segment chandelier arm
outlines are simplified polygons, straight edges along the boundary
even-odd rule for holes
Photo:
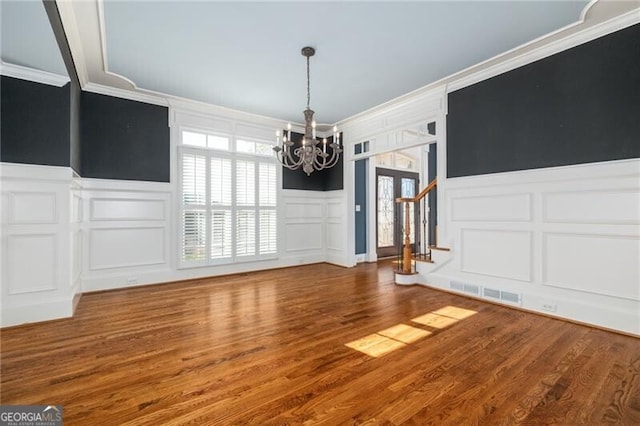
[[[286,159],[289,164],[296,164],[297,162],[292,155],[292,153],[293,149],[288,149],[286,155]]]
[[[314,159],[314,167],[319,170],[325,168],[326,164],[326,157],[322,156],[322,152],[319,147],[318,149],[316,146],[316,149]]]
[[[283,166],[293,170],[299,167],[302,163],[302,158],[298,158],[298,160],[294,159],[294,158],[291,154],[291,150],[287,150],[286,156],[282,151],[278,154],[276,158]],[[293,153],[298,157],[297,153]]]
[[[337,158],[338,158],[335,150],[334,150],[331,155],[330,159],[328,160],[327,161],[325,157],[324,167],[329,168],[331,167],[337,163]]]

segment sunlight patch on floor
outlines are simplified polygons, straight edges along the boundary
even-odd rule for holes
[[[432,312],[433,313],[457,319],[459,320],[467,318],[477,313],[477,311],[462,308],[453,306],[448,306]]]
[[[388,337],[386,337],[375,333],[348,343],[345,346],[356,350],[372,357],[378,357],[386,354],[406,346],[406,344]]]
[[[442,329],[450,326],[477,313],[477,311],[451,306],[447,306],[412,319],[413,322],[435,328]]]
[[[418,340],[428,336],[432,333],[431,332],[407,325],[403,324],[399,324],[394,326],[378,332],[378,334],[385,337],[391,338],[406,344],[412,343]]]
[[[432,332],[401,323],[345,344],[345,346],[358,351],[375,358],[385,355],[393,351],[404,347],[419,340],[428,337]],[[412,319],[413,322],[426,326],[439,329],[443,329],[477,313],[477,311],[453,306],[447,306]]]

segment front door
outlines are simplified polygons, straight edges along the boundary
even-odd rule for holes
[[[401,197],[414,197],[417,193],[419,173],[380,168],[376,168],[376,180],[377,236],[377,258],[396,256],[400,247],[403,242],[404,216],[401,217],[402,210],[395,200]],[[414,205],[410,204],[410,220],[411,226],[410,235],[413,251],[415,246],[417,219],[414,213]]]

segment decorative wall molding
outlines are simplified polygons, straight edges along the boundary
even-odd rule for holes
[[[137,193],[153,194],[162,193],[169,194],[172,190],[171,183],[161,182],[121,180],[90,178],[83,178],[78,182],[83,191],[117,193],[119,197],[123,197],[122,193],[133,194],[134,197],[141,196]]]
[[[450,291],[450,280],[522,294],[522,308],[640,335],[640,271],[637,266],[640,255],[640,226],[638,219],[640,192],[640,159],[625,160],[448,179],[445,186],[438,186],[440,195],[451,210],[445,218],[451,237],[452,259],[444,267],[422,278],[420,282]],[[530,221],[510,221],[508,216],[523,218],[526,211],[531,213]],[[553,313],[544,307],[552,305]],[[510,210],[509,216],[504,214],[505,208]],[[481,220],[501,218],[504,220]]]
[[[89,271],[95,271],[109,269],[132,268],[166,264],[166,226],[129,226],[127,227],[104,227],[89,229],[88,233],[89,239],[88,256]]]
[[[38,83],[45,84],[58,87],[62,87],[71,81],[69,77],[35,69],[0,61],[0,74],[4,76],[25,80]]]
[[[70,183],[73,177],[73,172],[70,167],[37,165],[27,164],[0,162],[0,180],[8,182],[26,182],[24,181],[32,182],[37,181],[57,184],[60,183]]]
[[[72,169],[67,167],[27,165],[23,164],[0,163],[0,184],[2,203],[2,213],[0,217],[0,273],[2,277],[1,293],[2,312],[0,325],[4,327],[29,322],[54,319],[72,315],[78,284],[73,282],[71,247],[75,230],[71,217],[73,209],[72,196],[75,187]]]
[[[373,144],[370,148],[369,156],[389,149],[390,148],[397,149],[398,141],[403,139],[397,135],[406,129],[419,129],[429,121],[436,121],[439,115],[444,109],[444,85],[415,95],[398,98],[388,103],[383,104],[363,113],[342,121],[338,124],[345,134],[345,139],[350,145],[358,142],[369,141]],[[418,140],[406,146],[428,143],[432,138],[426,138],[422,140]],[[347,149],[347,155],[352,156],[352,151]]]
[[[32,233],[8,234],[7,239],[7,267],[8,295],[16,295],[28,293],[45,292],[56,290],[58,285],[58,241],[57,232],[49,233]]]
[[[464,272],[528,282],[532,281],[532,233],[527,231],[500,229],[484,229],[462,228],[460,232],[461,265],[460,270]]]
[[[50,224],[54,224],[58,222],[57,214],[57,204],[56,206],[57,197],[56,192],[39,192],[17,191],[11,191],[8,198],[9,204],[9,213],[7,221],[8,225]]]
[[[478,195],[470,196],[457,196],[451,198],[450,215],[451,221],[474,221],[487,222],[500,221],[528,222],[532,220],[531,193],[515,194]]]
[[[593,224],[617,224],[626,225],[640,224],[640,186],[633,188],[620,188],[558,192],[548,192],[542,193],[542,220],[546,223],[570,223]]]
[[[640,236],[629,236],[559,232],[542,232],[541,263],[542,283],[547,286],[551,286],[565,289],[591,293],[636,301],[640,301],[640,268],[636,267],[640,256]]]
[[[90,211],[89,220],[94,222],[97,221],[161,221],[166,220],[166,203],[164,199],[128,198],[103,198],[95,197],[90,200]]]
[[[451,178],[446,179],[447,188],[454,189],[486,187],[500,187],[518,185],[551,183],[556,184],[562,182],[568,184],[585,180],[596,180],[600,179],[608,181],[615,178],[628,178],[632,180],[640,175],[640,159],[618,160],[544,168],[495,173],[483,175]]]

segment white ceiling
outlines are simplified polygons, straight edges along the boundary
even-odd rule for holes
[[[132,80],[138,87],[292,121],[302,121],[302,111],[306,105],[306,62],[300,51],[306,44],[315,47],[318,53],[311,60],[311,106],[319,123],[333,123],[406,93],[574,22],[578,20],[586,0],[565,1],[437,2],[264,2],[104,1],[104,16],[109,70]]]
[[[319,123],[334,123],[453,74],[578,21],[588,0],[519,1],[315,2],[254,2],[89,0],[64,2],[57,0],[82,82],[168,94],[285,120],[301,122],[306,102],[306,63],[299,50],[306,45],[314,46],[318,52],[311,60],[311,106]],[[60,74],[66,74],[40,1],[31,2],[2,0],[2,60]]]
[[[60,75],[67,76],[67,72],[58,47],[45,10],[41,1],[18,1],[0,0],[0,56],[3,62],[49,72]]]

